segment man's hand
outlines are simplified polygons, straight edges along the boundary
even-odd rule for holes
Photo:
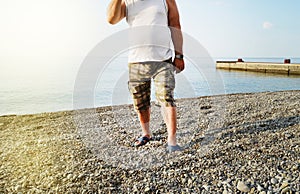
[[[182,35],[180,21],[178,9],[175,0],[167,0],[168,10],[168,20],[172,38],[172,41],[174,45],[175,54],[183,54],[183,37]],[[176,73],[179,73],[184,70],[185,66],[184,59],[175,57],[173,64],[176,68]]]
[[[108,7],[107,14],[107,19],[110,24],[115,24],[122,20],[125,16],[126,18],[126,6],[124,0],[111,0],[111,1]]]
[[[184,59],[181,59],[175,58],[173,62],[173,64],[176,68],[176,73],[179,73],[184,70],[185,66],[185,64]]]

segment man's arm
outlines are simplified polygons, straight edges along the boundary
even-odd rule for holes
[[[183,38],[181,30],[180,20],[179,13],[175,0],[167,0],[168,8],[168,18],[169,26],[171,31],[172,41],[174,45],[175,53],[175,55],[183,55]],[[174,61],[174,65],[175,65],[177,69],[177,73],[184,70],[184,68],[185,64],[183,59],[179,59],[175,57]]]
[[[126,6],[124,0],[111,0],[111,1],[108,7],[107,14],[107,19],[110,24],[115,24],[122,20],[125,16],[126,18]]]

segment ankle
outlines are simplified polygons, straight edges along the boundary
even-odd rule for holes
[[[151,134],[147,134],[143,133],[143,136],[150,138],[151,136]]]
[[[168,145],[172,146],[176,146],[177,145],[176,138],[168,138]]]

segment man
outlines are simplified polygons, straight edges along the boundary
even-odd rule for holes
[[[151,79],[153,79],[156,87],[156,98],[162,108],[162,115],[167,126],[168,136],[168,144],[167,148],[170,153],[181,149],[176,140],[177,116],[175,103],[173,97],[175,85],[174,70],[178,73],[184,70],[185,63],[184,62],[182,49],[183,41],[180,22],[179,18],[179,14],[175,0],[111,0],[108,9],[108,22],[115,25],[125,17],[131,29],[145,27],[144,29],[134,30],[131,41],[135,43],[129,53],[129,89],[133,97],[134,102],[134,106],[138,114],[143,134],[134,144],[134,146],[142,146],[151,140],[151,132],[149,128],[150,120],[150,93]],[[172,62],[172,50],[170,47],[171,40],[174,46],[175,54],[174,60]]]

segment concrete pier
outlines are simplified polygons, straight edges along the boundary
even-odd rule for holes
[[[219,69],[235,70],[250,71],[256,72],[273,73],[285,74],[294,75],[300,75],[300,64],[286,63],[287,62],[289,61],[285,60],[285,63],[278,63],[260,62],[243,62],[242,58],[237,60],[238,61],[217,61],[216,64],[216,68]]]

